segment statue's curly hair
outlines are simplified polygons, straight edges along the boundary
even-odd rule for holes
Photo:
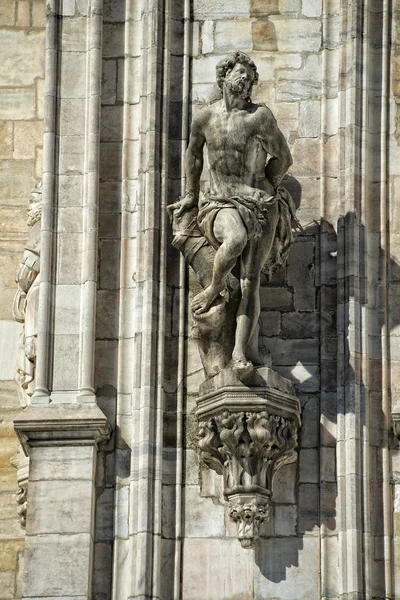
[[[251,91],[253,85],[258,82],[259,76],[256,65],[252,59],[246,54],[240,51],[236,51],[220,61],[216,66],[216,75],[217,83],[222,92],[223,86],[223,82],[225,78],[227,73],[233,69],[235,65],[239,63],[244,65],[248,67],[252,70],[253,74],[253,81],[251,86],[249,90],[249,98]]]

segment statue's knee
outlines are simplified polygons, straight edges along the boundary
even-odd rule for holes
[[[259,285],[259,279],[257,278],[248,278],[246,277],[241,280],[241,287],[242,297],[244,296],[248,296],[250,297],[257,293],[258,293]]]
[[[233,237],[230,242],[229,246],[231,251],[234,256],[240,256],[244,250],[246,246],[247,242],[247,234],[239,234],[234,237]]]

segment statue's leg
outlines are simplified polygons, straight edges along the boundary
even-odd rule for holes
[[[254,336],[260,313],[260,278],[261,270],[271,250],[275,234],[278,217],[278,211],[276,206],[271,209],[267,225],[264,228],[261,239],[253,239],[249,241],[242,255],[241,268],[241,284],[242,296],[237,315],[237,323],[235,339],[235,345],[232,356],[234,368],[248,372],[251,368],[250,358],[254,358],[253,351],[255,343]]]
[[[191,306],[192,310],[198,314],[206,312],[214,301],[222,291],[225,286],[227,276],[235,265],[238,258],[242,253],[247,243],[247,231],[239,214],[235,209],[225,208],[219,211],[215,218],[213,231],[216,239],[221,244],[217,251],[214,259],[212,279],[210,285],[193,299]]]

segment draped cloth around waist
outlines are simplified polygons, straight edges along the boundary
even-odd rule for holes
[[[270,254],[262,270],[269,278],[277,268],[285,263],[293,238],[291,223],[292,218],[296,219],[295,215],[296,209],[294,202],[289,192],[284,187],[278,187],[274,196],[270,196],[261,190],[254,190],[253,195],[236,195],[228,197],[205,194],[200,198],[197,222],[200,230],[204,236],[216,250],[220,245],[214,234],[214,221],[219,211],[228,208],[237,210],[246,228],[249,241],[261,238],[262,234],[268,223],[271,207],[277,205],[278,209],[278,221]]]

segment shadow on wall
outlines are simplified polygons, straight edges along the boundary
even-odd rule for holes
[[[362,465],[365,458],[370,462],[370,471],[361,473],[370,479],[370,499],[365,497],[362,485],[350,501],[355,502],[352,513],[357,513],[358,529],[371,532],[377,546],[383,538],[382,462],[380,450],[387,434],[384,415],[382,411],[382,330],[385,320],[385,283],[381,275],[387,267],[392,281],[400,281],[400,265],[392,257],[387,261],[378,232],[367,232],[365,226],[359,223],[354,213],[350,212],[338,219],[337,232],[332,224],[322,220],[318,230],[320,258],[315,263],[318,293],[318,310],[321,323],[320,340],[320,354],[321,378],[319,391],[306,392],[303,385],[308,383],[296,381],[303,408],[303,426],[300,434],[298,471],[295,489],[299,491],[296,498],[297,512],[296,534],[289,537],[264,537],[256,550],[255,559],[262,575],[271,582],[279,583],[287,579],[287,568],[299,566],[300,552],[304,547],[304,538],[316,537],[315,526],[321,531],[322,537],[335,537],[338,529],[349,528],[344,510],[340,515],[341,523],[336,523],[339,516],[337,512],[336,449],[335,424],[339,425],[342,440],[351,435],[342,428],[357,424],[351,436],[361,440],[356,449],[358,464]],[[374,588],[377,592],[384,590],[385,577],[382,556],[373,554]],[[400,324],[400,313],[391,311],[389,323],[391,331]],[[313,414],[305,413],[305,397],[317,400]],[[275,504],[275,511],[290,518],[290,505]],[[324,272],[324,261],[330,262],[337,257],[334,274],[332,268]],[[368,457],[363,456],[363,439],[369,442]],[[350,493],[351,473],[345,483],[346,493]],[[302,193],[294,179],[290,191],[295,197],[294,186]],[[322,329],[324,322],[329,324],[328,338]],[[397,446],[398,442],[390,432],[392,445]],[[355,414],[360,419],[345,419]],[[289,467],[282,467],[282,477]],[[320,429],[312,432],[313,423]],[[312,471],[313,465],[316,469],[314,478]],[[309,435],[317,438],[310,442]],[[291,252],[296,252],[296,242]],[[362,508],[370,505],[369,511]]]

